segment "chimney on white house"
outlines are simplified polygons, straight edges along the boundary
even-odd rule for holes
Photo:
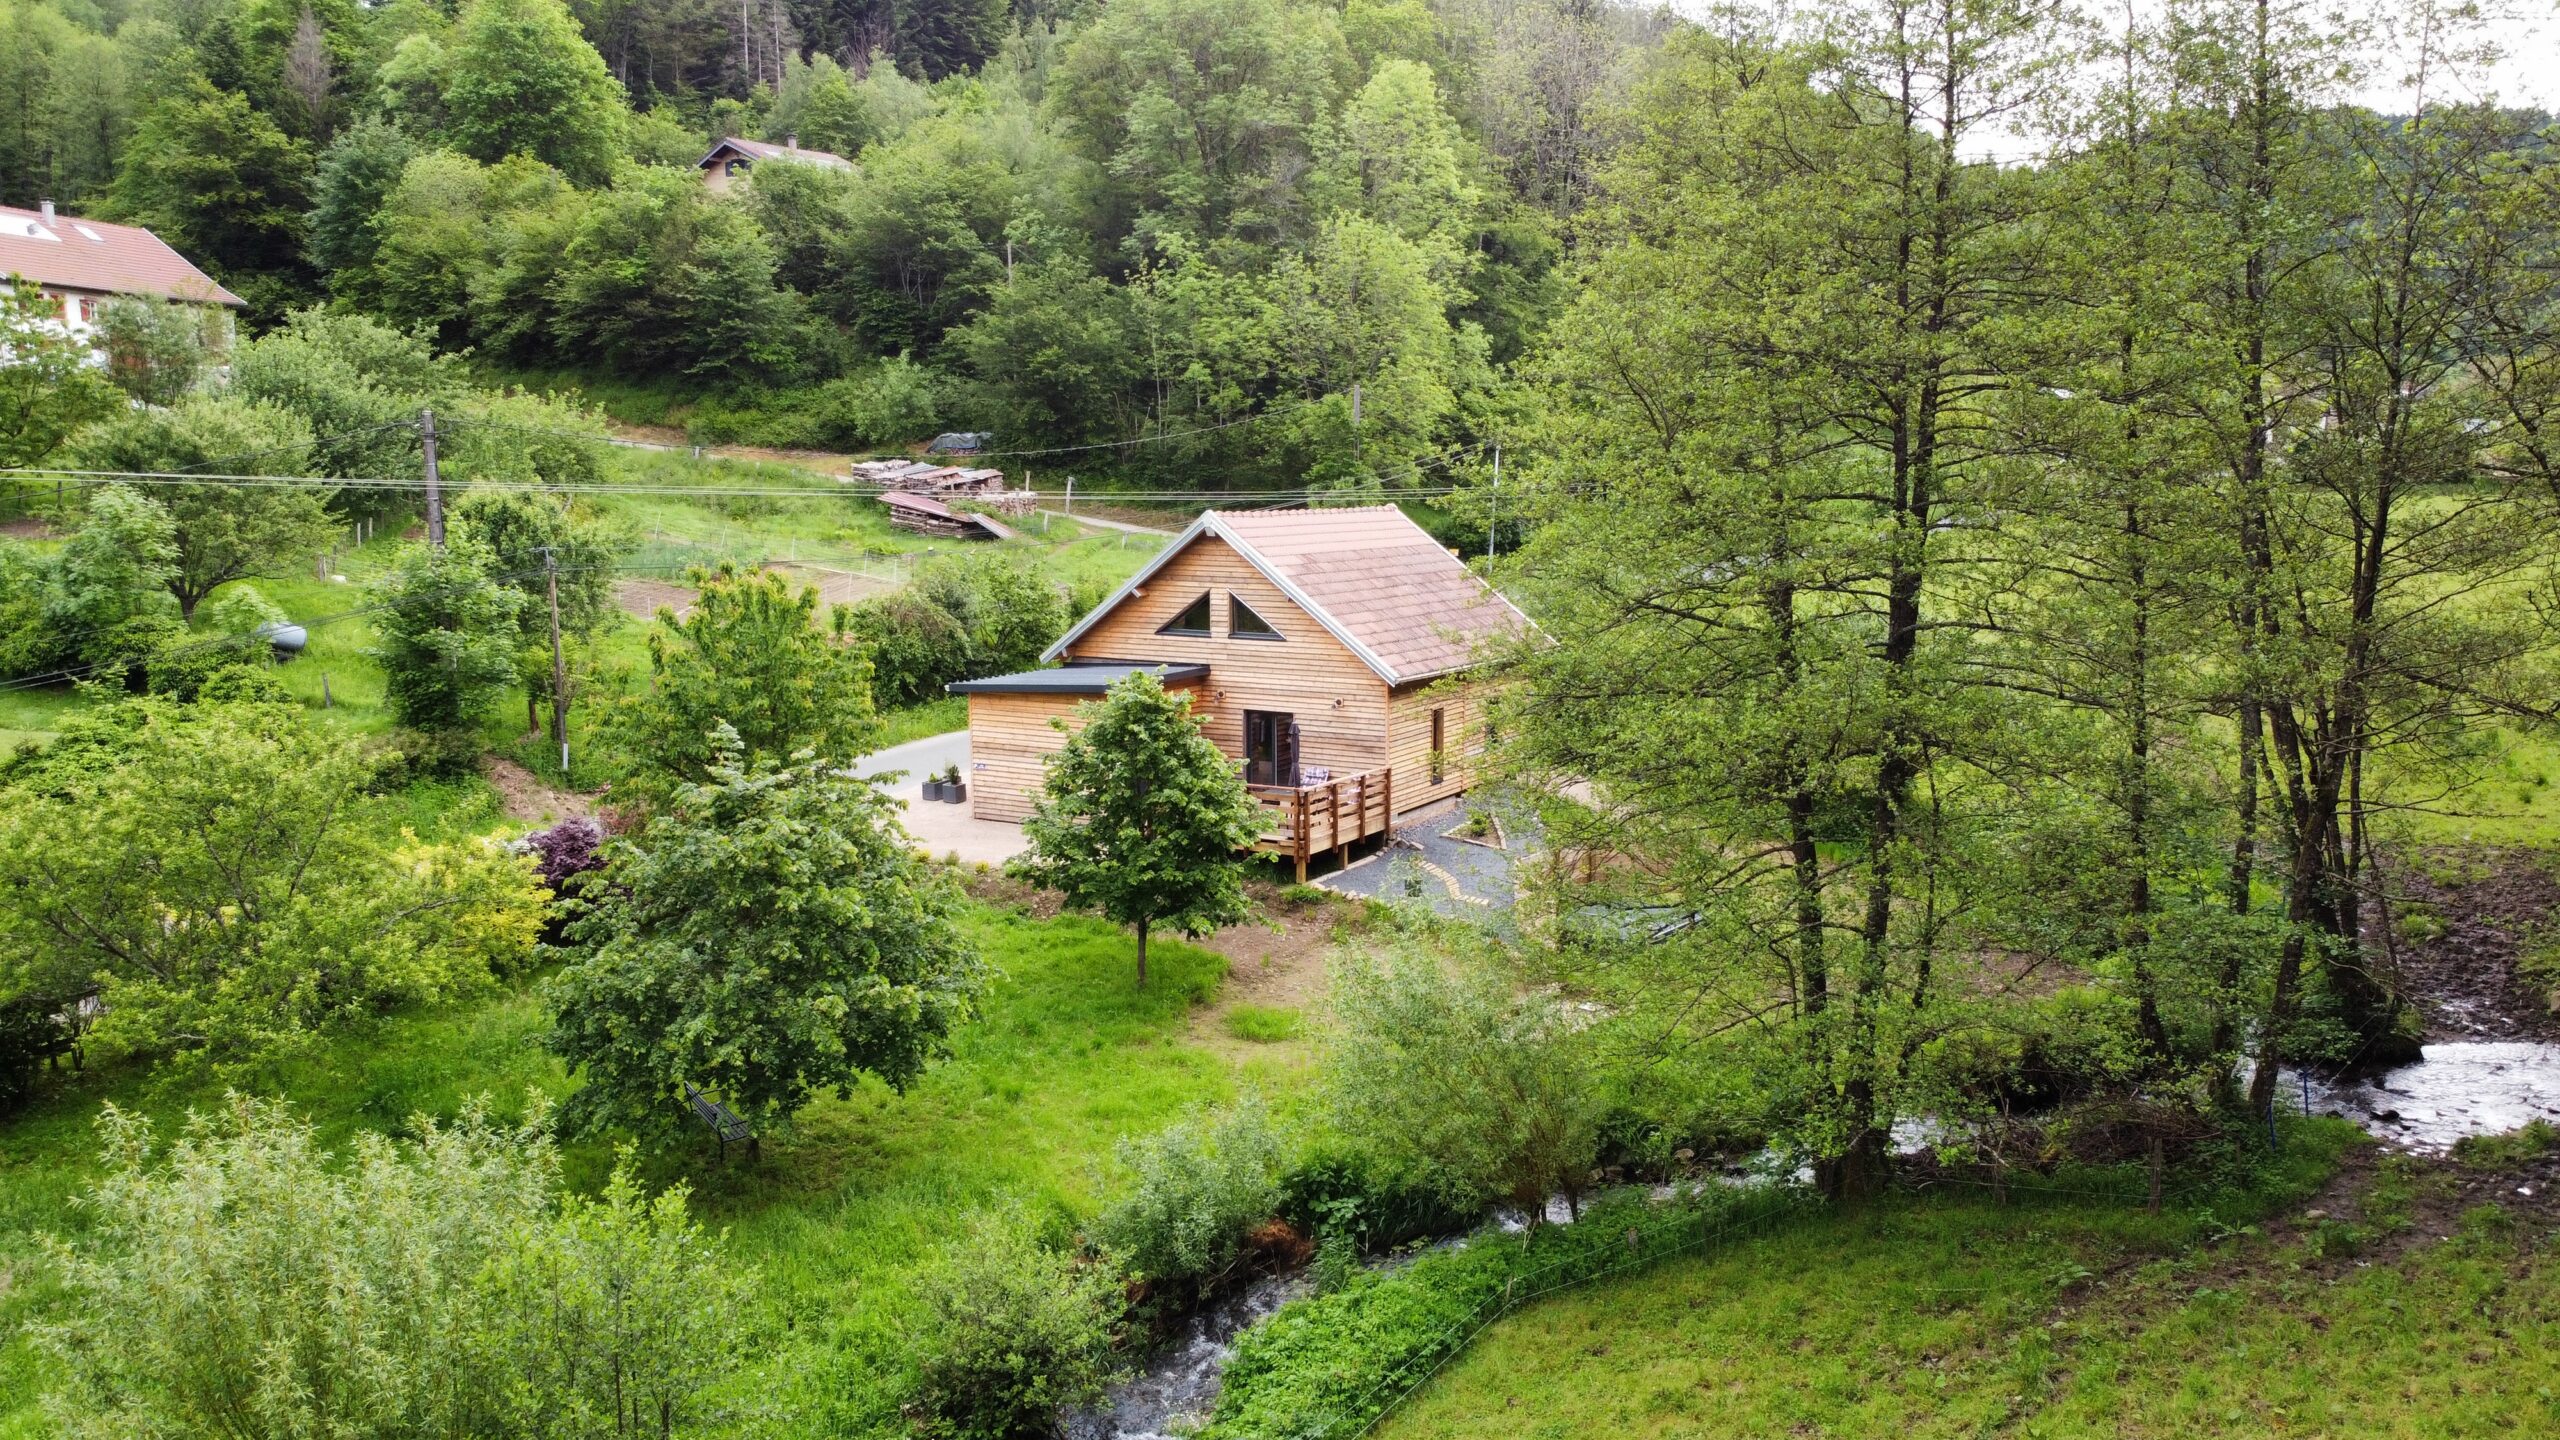
[[[40,203],[40,212],[43,220],[49,227],[56,222],[56,213],[54,201],[50,199],[42,199]]]

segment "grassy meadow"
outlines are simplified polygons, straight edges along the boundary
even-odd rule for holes
[[[778,1410],[821,1423],[794,1433],[878,1434],[892,1428],[912,1275],[964,1232],[970,1215],[1003,1206],[1070,1223],[1092,1215],[1114,1183],[1116,1141],[1163,1128],[1191,1108],[1257,1089],[1282,1105],[1305,1046],[1284,1040],[1233,1058],[1189,1043],[1192,1013],[1218,996],[1227,962],[1200,947],[1158,941],[1145,990],[1134,985],[1134,948],[1126,935],[1090,919],[1038,919],[1016,909],[973,904],[965,927],[998,975],[980,1021],[959,1033],[954,1054],[902,1095],[875,1084],[810,1106],[792,1134],[768,1139],[760,1162],[716,1155],[709,1139],[648,1162],[650,1181],[690,1185],[698,1214],[728,1232],[732,1255],[761,1276],[764,1363],[742,1388]],[[361,1129],[399,1129],[413,1115],[451,1116],[472,1096],[488,1095],[501,1115],[519,1114],[527,1093],[565,1094],[569,1079],[540,1045],[546,1022],[536,986],[470,1006],[398,1017],[266,1076],[258,1088],[284,1095],[334,1143]],[[42,1321],[52,1297],[37,1236],[78,1232],[76,1197],[95,1170],[94,1119],[105,1102],[142,1109],[168,1127],[218,1094],[212,1086],[169,1088],[128,1070],[100,1069],[0,1128],[0,1247],[11,1283],[0,1290],[0,1438],[46,1434],[36,1406],[45,1366],[24,1327]],[[568,1147],[571,1182],[591,1188],[612,1164],[602,1145]]]
[[[2457,1437],[2553,1433],[2560,1411],[2560,1267],[2551,1264],[2554,1216],[2513,1195],[2513,1176],[2476,1187],[2510,1201],[2448,1204],[2440,1234],[2412,1225],[2411,1210],[2445,1174],[2383,1166],[2315,1199],[2357,1213],[2351,1222],[2300,1210],[2355,1139],[2341,1123],[2294,1127],[2263,1191],[2265,1216],[2171,1208],[2157,1218],[2123,1199],[1938,1196],[1816,1214],[1765,1239],[1708,1257],[1681,1260],[1538,1302],[1493,1328],[1387,1419],[1376,1433],[1391,1440],[1560,1440],[1581,1436],[2081,1437]]]
[[[936,540],[894,528],[868,498],[819,490],[809,471],[771,462],[703,460],[659,452],[616,450],[608,455],[608,481],[637,486],[812,489],[809,497],[598,493],[589,501],[633,546],[622,567],[630,577],[680,583],[687,567],[772,563],[793,567],[799,578],[871,593],[903,583],[919,562],[966,543]],[[291,693],[352,733],[377,734],[391,730],[380,669],[364,652],[375,643],[366,586],[386,572],[403,540],[388,532],[250,582],[309,630],[307,650],[275,673]],[[1071,594],[1092,595],[1125,579],[1152,555],[1157,541],[1053,518],[1021,525],[1022,538],[1005,546]],[[87,702],[77,687],[67,684],[0,691],[0,752],[51,738],[65,714]],[[637,683],[646,666],[646,619],[623,615],[598,636],[578,661],[589,674],[588,693],[601,698]],[[562,781],[555,749],[526,732],[520,697],[509,697],[483,717],[482,743],[556,784]],[[887,745],[964,726],[965,707],[947,699],[888,716]],[[573,755],[593,753],[599,706],[572,709]],[[611,776],[573,773],[567,780],[585,788]]]

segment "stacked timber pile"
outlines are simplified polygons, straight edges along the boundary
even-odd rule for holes
[[[1037,499],[1032,489],[1008,490],[1001,469],[942,466],[907,460],[873,460],[850,464],[848,482],[875,486],[884,491],[944,499],[965,498],[973,504],[1007,515],[1029,514]]]
[[[884,490],[937,496],[1002,494],[1007,486],[1001,469],[952,467],[908,460],[873,460],[849,465],[850,481],[874,485]]]
[[[892,524],[919,533],[947,538],[1000,540],[1013,538],[1015,532],[988,516],[959,511],[933,497],[890,490],[877,497],[886,508]]]

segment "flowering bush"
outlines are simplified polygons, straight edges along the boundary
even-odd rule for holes
[[[525,847],[535,858],[539,878],[555,895],[560,894],[571,877],[601,868],[603,863],[599,852],[606,833],[595,819],[574,815],[546,829],[525,836]]]

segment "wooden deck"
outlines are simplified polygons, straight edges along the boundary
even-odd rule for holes
[[[1393,834],[1392,772],[1384,768],[1317,784],[1296,786],[1247,785],[1248,793],[1265,808],[1268,824],[1255,850],[1289,856],[1294,860],[1297,881],[1306,881],[1310,859],[1329,850],[1347,853],[1348,845],[1367,837]]]

